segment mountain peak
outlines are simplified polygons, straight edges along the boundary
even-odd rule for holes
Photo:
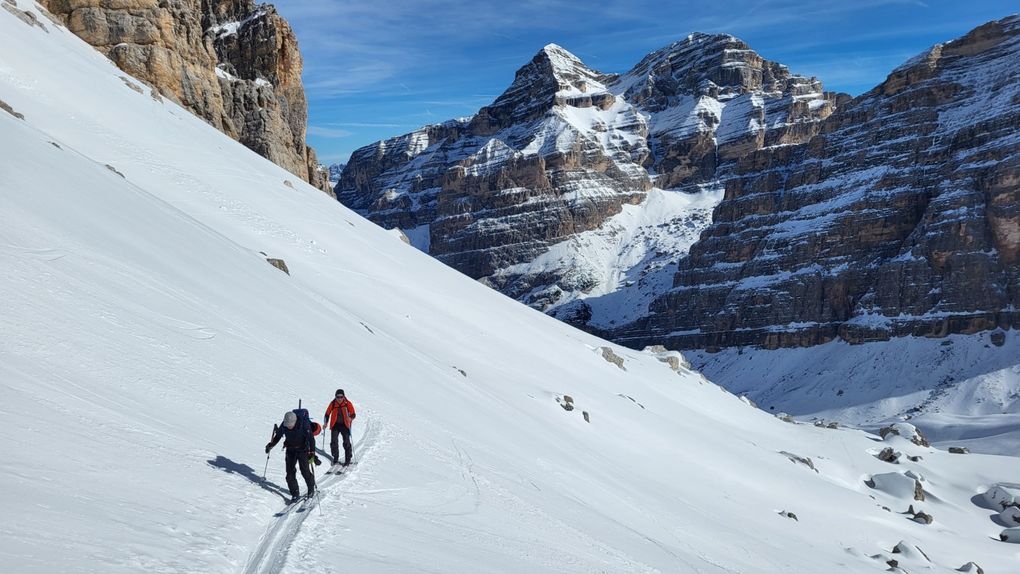
[[[503,126],[539,118],[555,105],[575,98],[607,93],[603,74],[589,68],[576,56],[557,44],[551,43],[541,48],[529,62],[516,71],[514,82],[489,106],[476,119],[476,124],[486,123],[485,131],[494,126]]]
[[[582,61],[575,55],[558,44],[551,43],[544,46],[536,55],[533,62],[537,59],[547,59],[553,67],[554,71],[558,69],[569,69],[577,67],[586,67]]]
[[[617,81],[616,85],[635,103],[643,103],[653,111],[666,106],[669,101],[680,94],[705,95],[724,100],[749,92],[770,93],[783,93],[788,91],[821,92],[821,86],[814,79],[793,75],[785,65],[764,59],[745,42],[730,34],[710,34],[697,32],[656,51],[651,53]]]

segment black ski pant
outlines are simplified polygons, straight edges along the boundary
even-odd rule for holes
[[[307,489],[307,494],[312,494],[315,489],[315,478],[309,465],[308,457],[308,453],[292,449],[286,449],[286,480],[291,496],[295,497],[300,494],[298,482],[296,476],[296,465],[300,467],[300,471],[305,481]]]
[[[338,435],[342,435],[343,439],[343,445],[345,457],[344,464],[349,464],[352,457],[352,446],[350,438],[350,429],[345,426],[340,420],[331,428],[331,455],[334,463],[338,462],[339,454]]]

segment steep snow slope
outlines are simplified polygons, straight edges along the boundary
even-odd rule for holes
[[[671,288],[676,269],[676,254],[686,252],[711,220],[712,209],[722,197],[722,188],[704,185],[696,194],[653,188],[640,205],[623,205],[620,213],[608,219],[600,228],[579,233],[567,240],[553,245],[532,261],[511,266],[496,272],[492,280],[498,284],[504,277],[527,276],[557,276],[561,278],[554,286],[541,285],[516,298],[529,305],[544,310],[563,321],[604,329],[623,324],[647,311],[648,304],[659,294]],[[545,308],[554,303],[554,309]]]
[[[0,52],[0,100],[24,119],[0,110],[0,318],[0,413],[7,430],[0,438],[0,563],[11,572],[124,572],[349,571],[376,572],[880,572],[894,558],[909,571],[949,572],[973,559],[990,573],[1011,571],[1020,547],[996,540],[1003,525],[975,494],[1020,475],[1017,458],[975,455],[960,457],[890,438],[889,445],[924,459],[890,466],[871,455],[884,445],[864,433],[782,423],[682,367],[676,372],[656,356],[610,345],[505,298],[430,259],[168,102],[160,102],[65,30],[37,15],[45,30],[0,9],[0,34],[13,49]],[[273,452],[267,482],[259,481],[270,426],[301,397],[316,416],[339,385],[360,407],[355,429],[358,465],[338,479],[325,480],[319,509],[280,517],[281,455]],[[935,523],[923,526],[900,514],[910,503],[934,515]],[[908,469],[924,476],[925,502],[911,500],[913,480],[900,473]],[[268,265],[260,252],[287,260],[289,276]],[[812,458],[816,471],[793,461],[785,452]],[[621,368],[603,358],[606,345],[621,357]],[[571,394],[575,410],[560,408],[562,394]]]

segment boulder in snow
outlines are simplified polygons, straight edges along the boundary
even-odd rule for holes
[[[997,484],[988,489],[982,496],[985,501],[992,507],[998,509],[1003,509],[1014,504],[1017,500],[1018,495],[1020,495],[1020,486],[1012,485]]]
[[[895,450],[891,447],[887,447],[881,450],[876,456],[879,460],[893,464],[897,464],[901,453]]]
[[[22,10],[17,7],[16,3],[4,0],[2,4],[3,8],[23,22],[31,26],[37,26],[45,32],[49,33],[49,31],[42,22],[37,19],[33,12]]]
[[[990,336],[990,340],[992,344],[998,347],[1002,347],[1005,343],[1006,333],[1000,329],[992,332]]]
[[[654,354],[658,360],[669,365],[671,369],[677,372],[681,372],[681,370],[690,370],[691,365],[679,351],[668,350],[662,345],[646,346],[642,352]]]
[[[289,275],[289,269],[287,265],[284,260],[276,258],[268,258],[267,256],[266,261],[273,266]]]
[[[901,436],[919,446],[930,447],[930,443],[920,432],[915,426],[904,422],[900,422],[880,429],[879,433],[883,440],[887,440],[892,436]]]
[[[999,537],[1001,541],[1006,542],[1020,544],[1020,527],[1014,527],[1012,528],[1008,528],[1004,530],[1000,533]]]
[[[611,348],[607,347],[601,347],[602,357],[607,361],[614,364],[622,370],[626,371],[626,368],[624,366],[624,359],[615,353]]]
[[[969,573],[976,574],[984,574],[984,570],[978,565],[972,561],[965,564],[956,570],[959,572]]]
[[[903,557],[915,560],[922,560],[930,562],[930,560],[926,553],[917,546],[909,544],[904,541],[900,541],[892,550],[892,554],[901,554]]]
[[[12,107],[2,100],[0,100],[0,108],[13,116],[18,119],[24,120],[24,115],[20,113],[15,111]]]
[[[812,460],[808,457],[804,457],[785,451],[781,451],[780,454],[786,456],[789,460],[795,464],[800,464],[805,466],[816,472],[819,472],[814,465]]]
[[[873,489],[878,490],[899,499],[903,499],[923,501],[924,497],[923,489],[919,480],[904,473],[896,472],[892,472],[873,475],[870,479],[865,481],[866,485]]]
[[[948,450],[949,453],[954,454],[969,454],[970,452],[968,448],[964,447],[950,447]]]
[[[387,230],[387,232],[396,237],[406,244],[411,245],[411,241],[404,231],[397,227]]]
[[[920,510],[915,511],[913,505],[910,505],[907,510],[904,514],[910,515],[910,519],[922,524],[931,524],[933,521],[933,516]]]
[[[574,410],[573,399],[570,395],[565,395],[562,397],[556,397],[556,400],[564,410],[569,411],[567,412]]]
[[[1008,506],[1000,512],[999,516],[1003,523],[1011,527],[1020,526],[1020,509],[1015,502],[1013,506]]]
[[[923,524],[931,524],[933,521],[933,516],[929,514],[922,511],[917,511],[912,518],[913,521]]]

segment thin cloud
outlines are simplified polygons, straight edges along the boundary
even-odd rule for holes
[[[307,133],[311,135],[323,138],[329,138],[334,139],[339,138],[343,138],[351,136],[354,133],[348,130],[338,129],[312,125],[307,128]]]

